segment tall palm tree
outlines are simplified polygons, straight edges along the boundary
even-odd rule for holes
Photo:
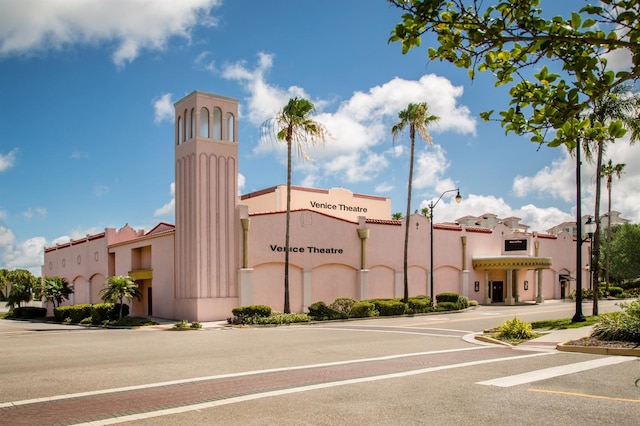
[[[292,163],[292,146],[296,145],[299,156],[305,159],[309,159],[305,149],[305,145],[315,145],[319,143],[324,143],[329,136],[329,132],[324,125],[311,119],[310,116],[315,110],[313,103],[306,99],[294,97],[284,106],[282,110],[275,118],[265,121],[262,126],[267,135],[275,136],[276,141],[285,141],[287,148],[287,182],[286,215],[285,250],[284,293],[284,313],[290,313],[289,280],[289,255],[290,233],[291,187]]]
[[[410,159],[408,183],[407,194],[407,203],[405,221],[405,229],[404,252],[403,266],[404,278],[404,303],[408,302],[408,253],[409,227],[411,208],[411,199],[414,161],[415,141],[416,136],[420,137],[427,143],[432,144],[432,139],[427,129],[430,125],[438,120],[438,117],[430,115],[427,102],[414,104],[410,103],[406,109],[401,111],[398,116],[400,121],[392,126],[391,132],[394,141],[396,141],[404,131],[405,127],[409,126],[410,146]]]
[[[611,197],[613,176],[616,175],[619,179],[626,165],[624,164],[613,164],[611,159],[610,161],[600,169],[601,177],[606,177],[606,184],[608,191],[608,212],[607,217],[608,221],[607,226],[607,237],[605,269],[606,294],[608,295],[609,289],[609,279],[610,259],[609,255],[610,251],[611,233]]]
[[[632,87],[628,85],[621,85],[615,87],[612,91],[594,102],[592,111],[589,115],[592,121],[607,123],[614,121],[620,121],[626,129],[630,131],[630,144],[640,139],[640,121],[638,117],[640,110],[640,96],[631,92]],[[611,141],[593,141],[583,145],[587,158],[592,158],[594,147],[596,152],[596,181],[594,215],[597,227],[593,237],[593,247],[591,260],[594,288],[594,294],[593,315],[598,315],[598,306],[597,301],[599,277],[598,270],[601,243],[600,222],[600,208],[602,167],[603,157],[606,147],[606,142],[615,142]]]
[[[134,297],[138,300],[142,299],[142,294],[139,289],[137,283],[128,276],[113,276],[106,279],[105,286],[100,292],[102,296],[102,300],[106,302],[114,302],[118,301],[120,305],[119,318],[122,319],[123,307],[123,299],[126,298],[131,302]]]

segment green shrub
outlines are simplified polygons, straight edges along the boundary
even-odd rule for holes
[[[306,314],[302,314],[294,313],[287,314],[276,312],[268,317],[254,317],[254,324],[263,325],[284,325],[293,323],[306,322],[311,320],[310,316]]]
[[[60,322],[60,323],[64,322],[69,318],[71,306],[65,306],[60,306],[56,308],[54,308],[54,318],[56,322]]]
[[[328,306],[322,301],[319,301],[312,304],[308,307],[308,316],[312,319],[320,321],[327,320],[344,319],[349,318],[347,314],[334,309],[332,307]]]
[[[108,303],[104,303],[100,304],[96,304],[92,305],[91,314],[91,323],[95,325],[99,325],[104,324],[110,321],[117,321],[119,318],[119,314],[120,304]],[[128,316],[129,312],[129,307],[127,304],[123,304],[123,318]]]
[[[498,338],[509,340],[528,340],[536,336],[536,334],[533,330],[531,324],[523,321],[514,317],[514,319],[503,322],[496,330]]]
[[[444,301],[446,302],[439,302],[436,306],[436,311],[440,312],[445,311],[452,311],[459,310],[460,308],[458,303],[456,302],[450,302]]]
[[[42,318],[46,317],[47,309],[42,307],[37,307],[27,306],[25,307],[16,307],[13,311],[13,318],[31,319],[36,318]]]
[[[374,303],[375,307],[379,314],[379,316],[388,316],[403,315],[407,309],[407,305],[399,299],[375,299],[371,301]]]
[[[174,329],[184,329],[189,328],[189,322],[186,320],[182,320],[175,322],[173,326]]]
[[[478,306],[478,302],[475,300],[470,300],[469,302],[469,306],[472,307]]]
[[[623,341],[640,343],[640,299],[629,303],[621,303],[620,305],[623,311],[607,313],[599,316],[597,322],[594,326],[592,336],[597,337],[603,340],[614,341]]]
[[[469,299],[465,296],[459,295],[457,303],[460,309],[465,309],[469,307]]]
[[[622,297],[624,290],[623,288],[616,286],[610,286],[609,289],[609,295],[613,297]]]
[[[430,298],[427,296],[418,296],[409,298],[407,303],[408,309],[411,313],[424,313],[433,311],[433,307],[432,307]]]
[[[90,304],[79,304],[75,305],[70,305],[68,313],[68,317],[71,323],[80,323],[83,319],[91,317],[92,305]]]
[[[446,293],[441,293],[436,295],[436,301],[438,305],[442,302],[445,302],[458,303],[459,295],[459,294],[451,292],[444,292]]]
[[[367,301],[356,301],[351,308],[351,318],[359,318],[374,317],[379,315],[379,313],[376,309],[374,303]]]
[[[344,314],[344,318],[348,318],[350,316],[352,307],[356,300],[351,298],[343,298],[338,298],[328,306],[330,308],[337,312]]]

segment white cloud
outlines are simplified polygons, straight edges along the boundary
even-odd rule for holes
[[[377,194],[378,193],[382,194],[387,193],[395,189],[395,186],[392,185],[385,182],[383,182],[375,187],[374,190]]]
[[[432,133],[449,132],[476,135],[476,122],[467,107],[458,105],[457,101],[464,89],[452,85],[446,78],[433,75],[426,75],[415,81],[395,78],[366,92],[357,92],[350,98],[341,102],[333,113],[327,110],[333,101],[310,99],[320,112],[313,118],[327,127],[331,135],[323,147],[309,147],[307,151],[314,164],[296,164],[297,169],[305,171],[307,175],[302,180],[306,182],[321,183],[323,179],[339,176],[340,180],[350,183],[371,181],[387,169],[391,158],[396,158],[407,151],[399,145],[395,146],[391,143],[390,130],[392,124],[398,121],[398,112],[412,102],[428,102],[433,114],[442,118],[433,128]],[[274,54],[259,53],[258,63],[253,70],[244,61],[225,65],[222,74],[224,78],[238,81],[248,91],[246,116],[252,124],[259,125],[269,118],[274,118],[293,95],[311,99],[301,87],[293,86],[284,89],[272,86],[266,82],[265,77],[273,66]],[[284,144],[275,143],[263,137],[260,144],[254,149],[254,154],[274,154],[278,161],[283,161]],[[388,144],[389,148],[380,153],[379,145]],[[421,174],[419,185],[426,185]]]
[[[0,154],[0,172],[4,171],[10,168],[14,165],[16,157],[18,150],[19,149],[15,148],[8,153],[6,155]]]
[[[46,245],[46,240],[42,237],[33,237],[19,244],[12,243],[5,245],[3,235],[7,233],[11,234],[9,240],[12,236],[11,231],[0,226],[0,248],[3,249],[2,256],[2,262],[7,269],[26,269],[36,276],[41,276],[41,266],[44,260],[44,248]]]
[[[170,185],[171,200],[165,204],[161,207],[155,210],[154,217],[171,216],[175,216],[175,182],[172,182]]]
[[[553,161],[551,166],[546,166],[532,177],[522,176],[517,176],[513,182],[512,188],[516,196],[523,197],[533,194],[548,196],[566,201],[575,200],[576,193],[575,184],[576,162],[575,157],[571,157],[565,148],[558,148],[561,157]]]
[[[47,209],[42,207],[31,208],[30,206],[23,214],[23,215],[27,221],[31,220],[34,216],[45,217],[47,214]]]
[[[116,45],[112,57],[113,61],[119,68],[137,59],[142,50],[163,50],[169,38],[177,36],[189,40],[192,29],[197,25],[215,25],[216,21],[210,14],[212,8],[220,4],[222,0],[109,0],[55,1],[27,0],[16,1],[10,0],[0,0],[0,56],[25,55],[50,50],[59,50],[76,44],[87,45],[102,43]]]
[[[159,123],[165,121],[173,122],[174,118],[174,109],[173,102],[171,98],[173,96],[169,93],[160,95],[162,96],[157,97],[152,100],[152,104],[154,109],[154,122]]]
[[[441,179],[450,164],[446,157],[445,152],[440,145],[435,145],[422,150],[416,149],[414,171],[413,188],[417,190],[435,186]]]

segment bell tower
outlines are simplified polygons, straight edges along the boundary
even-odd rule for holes
[[[221,320],[229,317],[232,308],[238,305],[239,234],[238,197],[238,145],[237,134],[238,100],[198,91],[195,91],[175,103],[175,282],[174,286],[175,306],[175,317],[195,321]]]

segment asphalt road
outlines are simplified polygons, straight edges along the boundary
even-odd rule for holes
[[[558,352],[552,347],[513,348],[482,344],[474,340],[472,335],[516,316],[526,321],[572,317],[576,305],[554,301],[540,305],[480,307],[460,313],[262,328],[228,328],[210,324],[198,331],[167,331],[161,327],[135,330],[118,330],[0,320],[0,425],[102,424],[169,425],[580,425],[636,425],[640,412],[640,389],[633,384],[640,375],[639,359]],[[600,302],[600,313],[620,309],[613,301]],[[584,315],[591,313],[591,304],[584,303]]]

